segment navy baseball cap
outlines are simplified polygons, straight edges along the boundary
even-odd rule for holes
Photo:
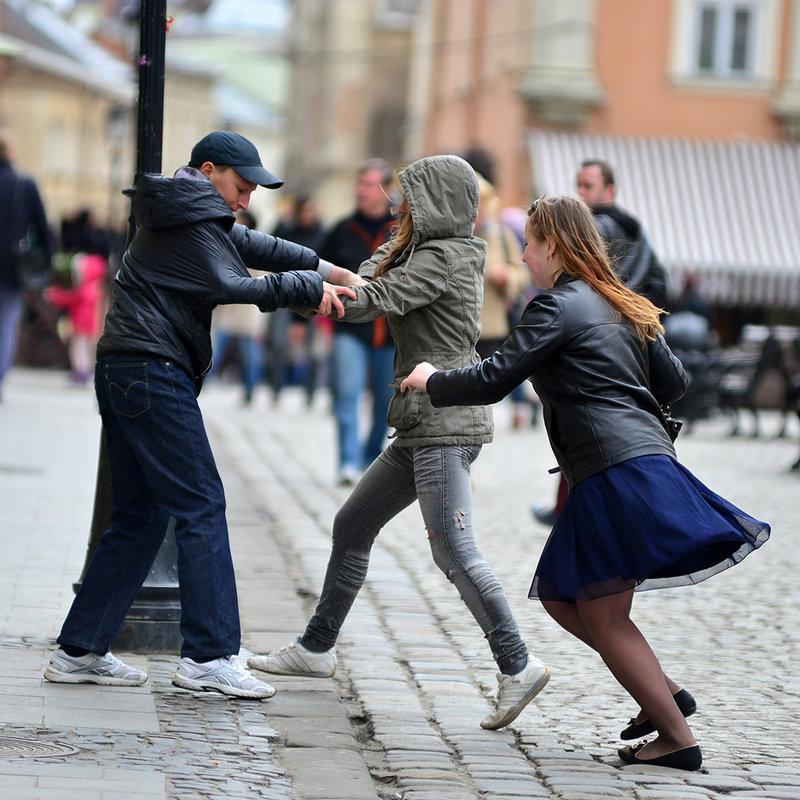
[[[279,188],[284,183],[263,166],[255,145],[242,135],[229,131],[214,131],[201,139],[192,150],[189,166],[198,167],[207,162],[222,166],[226,165],[231,167],[246,180],[268,188]]]

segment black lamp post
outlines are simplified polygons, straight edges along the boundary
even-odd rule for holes
[[[179,631],[180,603],[177,576],[177,548],[174,535],[175,520],[170,518],[163,543],[136,600],[132,606],[113,645],[115,650],[141,652],[178,652],[182,638]],[[160,173],[162,157],[166,25],[166,0],[141,0],[138,10],[140,29],[138,64],[139,74],[136,183],[144,173]],[[75,590],[79,588],[101,536],[109,527],[113,498],[105,436],[103,432],[101,439],[92,523],[86,560]],[[129,221],[128,241],[133,236],[135,225],[132,212]]]

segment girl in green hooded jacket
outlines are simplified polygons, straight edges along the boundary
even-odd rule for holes
[[[399,208],[400,220],[396,234],[358,269],[366,283],[356,288],[356,300],[343,299],[347,322],[360,322],[386,316],[396,345],[394,395],[388,409],[388,422],[395,430],[391,444],[367,469],[334,519],[332,550],[319,603],[300,640],[271,654],[249,658],[249,666],[275,674],[320,677],[332,676],[336,663],[333,647],[350,608],[366,577],[371,547],[382,527],[415,500],[419,502],[434,561],[456,588],[486,636],[500,671],[496,708],[480,725],[491,730],[510,724],[547,683],[550,673],[544,663],[529,655],[501,585],[476,546],[473,533],[470,469],[483,444],[492,441],[493,427],[491,412],[487,407],[434,408],[425,394],[400,392],[401,381],[420,360],[432,360],[455,368],[479,363],[475,345],[479,335],[487,243],[473,235],[479,200],[478,182],[473,170],[461,157],[442,155],[417,160],[397,175],[403,199]]]

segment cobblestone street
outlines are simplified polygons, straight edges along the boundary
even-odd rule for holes
[[[697,586],[639,594],[634,615],[671,676],[691,691],[699,703],[691,724],[706,759],[698,774],[620,764],[618,733],[637,709],[595,655],[558,628],[526,593],[548,531],[531,518],[530,506],[554,499],[557,479],[546,471],[555,463],[541,426],[512,430],[508,404],[496,406],[496,442],[485,447],[473,469],[475,527],[482,552],[501,580],[531,650],[551,667],[552,681],[511,727],[495,733],[479,728],[497,686],[488,646],[455,590],[433,564],[419,510],[414,505],[385,528],[374,549],[367,584],[354,606],[338,645],[339,667],[334,680],[271,678],[279,693],[266,703],[238,702],[177,690],[169,683],[176,656],[161,654],[125,657],[152,676],[146,686],[132,689],[53,685],[40,678],[84,560],[94,491],[99,425],[91,390],[68,389],[62,373],[13,372],[0,409],[0,468],[4,528],[0,544],[0,663],[8,678],[0,692],[0,776],[15,798],[293,798],[297,800],[471,800],[479,798],[686,800],[733,798],[800,799],[799,695],[800,621],[796,583],[800,568],[800,475],[787,471],[799,451],[796,419],[789,439],[771,438],[779,419],[764,414],[762,438],[729,437],[726,419],[704,421],[678,439],[678,456],[703,482],[773,527],[772,540],[741,565]],[[251,407],[240,406],[238,387],[210,384],[200,399],[228,497],[229,521],[239,584],[245,655],[287,644],[301,631],[323,581],[333,516],[348,491],[335,486],[334,425],[322,392],[311,409],[290,389],[275,407],[258,393]],[[61,752],[21,754],[8,740],[62,748]]]

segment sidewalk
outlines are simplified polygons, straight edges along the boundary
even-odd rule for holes
[[[797,429],[790,440],[727,438],[723,419],[705,423],[680,441],[679,456],[700,478],[750,512],[773,523],[773,539],[742,565],[694,588],[647,593],[636,600],[636,617],[670,672],[693,692],[700,706],[691,723],[706,756],[705,771],[693,774],[642,767],[620,767],[617,734],[636,709],[593,654],[562,633],[526,595],[535,561],[548,533],[530,519],[529,505],[553,496],[552,458],[541,428],[511,432],[505,406],[496,408],[497,441],[484,449],[474,469],[476,526],[482,551],[500,577],[531,649],[549,663],[554,676],[545,692],[506,731],[488,732],[479,728],[497,686],[487,646],[453,588],[433,565],[418,510],[411,507],[386,528],[375,547],[367,585],[357,600],[340,639],[338,675],[329,681],[270,677],[278,695],[262,704],[179,690],[169,683],[176,655],[118,655],[151,675],[145,687],[129,688],[56,685],[41,678],[83,564],[90,526],[100,428],[91,389],[69,387],[63,373],[19,369],[8,377],[0,410],[0,665],[6,678],[0,691],[0,775],[2,795],[21,800],[193,800],[201,798],[257,798],[305,800],[470,800],[485,798],[686,800],[758,797],[785,800],[800,799],[799,679],[800,617],[798,606],[800,477],[785,470],[797,455]],[[240,596],[245,655],[287,644],[301,631],[320,588],[328,555],[331,521],[347,492],[334,486],[334,425],[321,394],[310,412],[290,389],[275,409],[262,393],[244,410],[235,387],[209,385],[200,397],[228,500],[228,515]],[[768,418],[764,431],[778,427]]]

